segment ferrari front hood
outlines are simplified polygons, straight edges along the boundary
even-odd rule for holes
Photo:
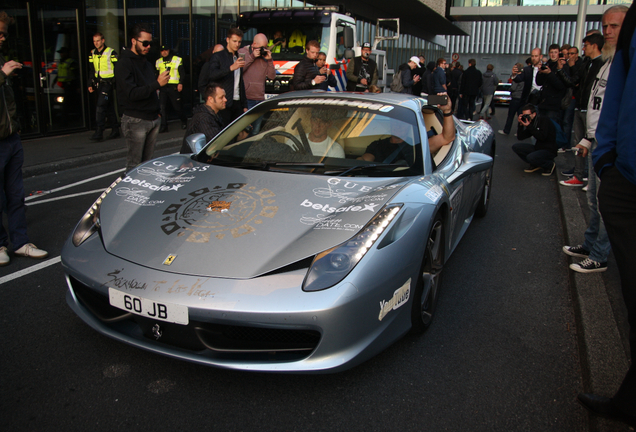
[[[170,272],[209,277],[250,278],[275,270],[340,244],[358,232],[391,198],[406,182],[404,178],[375,179],[363,178],[345,178],[240,169],[196,163],[185,156],[169,156],[148,163],[129,173],[104,199],[100,213],[102,240],[107,251],[123,259],[148,267]]]

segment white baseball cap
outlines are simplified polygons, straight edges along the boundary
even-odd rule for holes
[[[410,61],[414,62],[417,66],[419,68],[421,67],[419,57],[415,56],[414,56],[410,58]]]

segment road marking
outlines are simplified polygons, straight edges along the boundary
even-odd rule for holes
[[[53,198],[41,200],[36,202],[28,203],[25,205],[30,206],[45,203],[70,198],[84,195],[101,193],[106,189],[104,188],[99,188],[101,189],[97,189],[89,191],[72,194]]]
[[[19,271],[0,278],[0,285],[29,274],[47,267],[61,262],[61,256],[56,257],[40,263]]]
[[[111,176],[118,173],[122,173],[123,169],[119,169],[100,175],[96,176],[83,180],[53,189],[44,191],[40,194],[25,197],[25,201],[28,201],[39,198],[45,195],[52,194],[52,193],[66,189],[105,177]]]

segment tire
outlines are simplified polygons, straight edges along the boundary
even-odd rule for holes
[[[445,252],[445,245],[444,226],[441,216],[437,215],[433,223],[428,238],[421,266],[418,275],[418,279],[414,290],[414,294],[411,312],[411,317],[412,325],[411,332],[415,334],[420,334],[425,332],[430,326],[433,320],[440,291]]]
[[[478,218],[482,218],[487,214],[489,204],[492,185],[492,179],[493,173],[495,152],[494,149],[494,141],[493,146],[491,157],[493,157],[493,166],[486,171],[486,177],[484,181],[484,186],[480,200],[475,210],[475,216]]]

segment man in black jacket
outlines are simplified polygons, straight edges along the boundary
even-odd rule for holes
[[[555,75],[559,64],[558,60],[559,58],[560,48],[556,43],[549,46],[549,59],[547,63],[540,67],[539,71],[536,77],[536,84],[542,86],[541,95],[541,100],[538,107],[541,114],[554,120],[561,125],[563,116],[562,101],[566,92],[566,85]],[[563,73],[569,75],[569,67],[565,63]]]
[[[315,40],[307,41],[306,48],[306,52],[305,57],[295,66],[292,82],[291,81],[293,90],[300,90],[317,89],[322,82],[326,81],[327,77],[321,74],[315,63],[320,51],[320,44]]]
[[[482,74],[476,67],[476,59],[469,59],[469,66],[462,75],[459,93],[460,102],[464,107],[465,119],[472,120],[475,109],[475,101],[476,99],[482,84]]]
[[[192,151],[186,141],[187,137],[193,134],[202,133],[206,136],[206,142],[208,142],[218,134],[225,126],[218,113],[222,111],[226,108],[227,100],[225,90],[218,84],[214,83],[206,87],[204,94],[205,103],[195,107],[193,111],[193,116],[184,136],[180,153],[183,154],[191,153]]]
[[[518,118],[519,123],[517,131],[517,136],[520,141],[530,137],[536,138],[536,144],[522,143],[513,144],[512,149],[521,159],[530,164],[530,168],[523,170],[528,173],[543,170],[542,175],[547,176],[551,175],[555,166],[554,159],[557,155],[556,129],[549,117],[537,115],[535,106],[531,104],[527,104],[522,108],[522,113]]]
[[[524,67],[520,74],[515,64],[512,74],[515,75],[514,81],[519,83],[522,82],[524,83],[523,91],[521,97],[521,104],[524,105],[528,103],[535,105],[538,104],[540,96],[541,86],[537,85],[535,78],[540,68],[542,60],[542,53],[540,48],[535,48],[531,51],[530,64]]]
[[[241,45],[243,36],[243,32],[237,28],[230,28],[226,37],[227,45],[225,49],[215,53],[211,56],[207,84],[218,83],[226,91],[227,101],[226,109],[222,111],[220,115],[224,122],[228,125],[246,111],[248,107],[242,73],[242,69],[245,64],[244,57],[238,56],[237,52]]]
[[[131,48],[122,52],[115,66],[115,74],[118,100],[123,109],[121,125],[128,149],[126,172],[130,171],[140,163],[149,160],[153,157],[154,149],[160,125],[160,105],[157,91],[168,83],[169,74],[166,70],[157,77],[153,65],[144,58],[149,51],[152,40],[152,33],[145,25],[137,24],[132,28]]]
[[[352,62],[348,65],[346,74],[347,78],[347,91],[354,91],[363,92],[368,91],[368,87],[371,85],[377,85],[378,76],[377,73],[377,65],[375,61],[370,58],[371,50],[371,44],[367,42],[361,46],[361,56],[355,57]]]

